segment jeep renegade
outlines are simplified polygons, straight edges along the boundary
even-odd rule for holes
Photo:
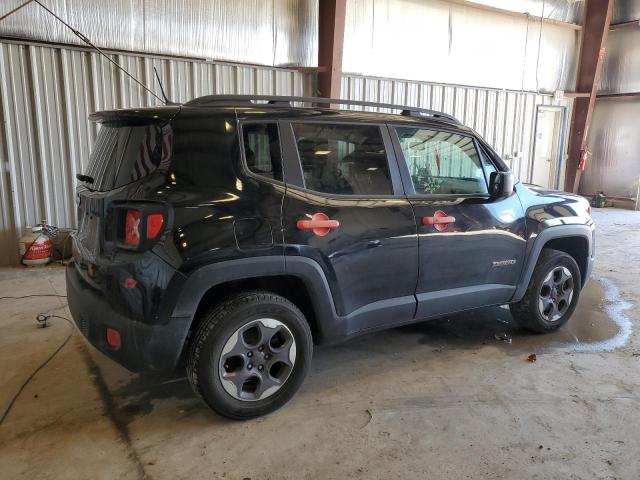
[[[193,389],[210,407],[229,418],[244,419],[272,412],[290,399],[302,383],[311,361],[313,345],[340,341],[357,335],[485,306],[508,304],[516,321],[536,333],[556,330],[570,318],[590,273],[594,256],[594,226],[587,201],[579,196],[543,189],[517,182],[507,166],[480,136],[447,114],[411,107],[311,98],[243,96],[207,96],[180,105],[99,112],[90,117],[101,124],[86,173],[78,174],[78,229],[66,275],[69,308],[80,331],[99,350],[132,371],[169,370],[184,366]],[[337,104],[378,107],[401,114],[335,109]]]

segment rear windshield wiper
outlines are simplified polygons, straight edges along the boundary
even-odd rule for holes
[[[94,178],[88,175],[78,173],[77,175],[76,173],[76,178],[80,181],[85,183],[92,184],[95,182]]]

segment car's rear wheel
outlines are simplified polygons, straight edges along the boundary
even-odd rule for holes
[[[311,358],[313,345],[309,326],[304,316],[294,304],[282,297],[266,291],[250,291],[238,294],[215,306],[207,313],[195,334],[191,344],[187,361],[187,375],[194,390],[209,406],[222,415],[236,419],[246,419],[266,414],[280,407],[294,395],[304,380]]]
[[[551,249],[543,249],[541,253],[524,297],[518,302],[510,305],[511,312],[515,320],[524,327],[530,330],[541,333],[554,331],[567,322],[575,309],[579,298],[581,285],[581,275],[578,265],[571,256],[563,252]]]

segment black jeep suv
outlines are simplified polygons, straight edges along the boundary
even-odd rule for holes
[[[311,360],[313,344],[336,342],[357,335],[483,306],[509,304],[514,317],[525,327],[538,332],[554,331],[569,319],[590,272],[594,255],[594,226],[587,201],[577,196],[519,184],[496,153],[473,131],[446,114],[409,107],[376,104],[400,115],[320,107],[325,104],[369,105],[362,102],[308,98],[208,96],[175,106],[99,112],[90,117],[101,125],[86,173],[78,175],[78,230],[66,276],[69,307],[80,330],[97,349],[133,371],[168,370],[184,364],[193,388],[211,408],[230,418],[247,418],[273,411],[292,397],[303,381]]]

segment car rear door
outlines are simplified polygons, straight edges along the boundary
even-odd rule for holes
[[[488,193],[488,177],[496,168],[473,135],[452,125],[450,128],[435,124],[432,128],[401,125],[391,126],[390,131],[407,195],[414,209],[418,231],[419,257],[419,275],[416,290],[417,305],[416,318],[427,318],[476,307],[507,302],[513,294],[522,269],[525,251],[525,225],[522,207],[516,194],[503,198],[491,198]]]
[[[281,121],[281,132],[285,146],[283,154],[287,187],[283,207],[283,224],[286,260],[298,255],[314,260],[323,270],[331,290],[339,323],[332,335],[347,335],[363,330],[380,328],[413,319],[415,309],[414,292],[418,274],[416,227],[412,208],[404,193],[388,131],[385,126],[374,123],[344,123],[316,120]]]

